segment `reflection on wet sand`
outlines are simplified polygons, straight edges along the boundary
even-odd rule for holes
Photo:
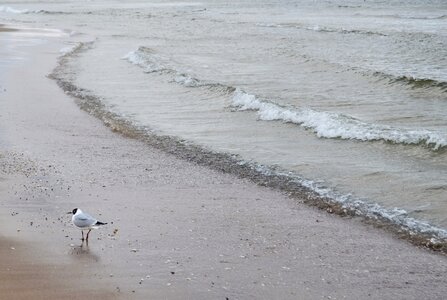
[[[14,28],[5,27],[2,25],[0,25],[0,32],[14,32],[19,30]]]
[[[98,262],[100,261],[100,257],[91,250],[88,244],[88,242],[84,241],[79,245],[77,246],[72,244],[70,245],[71,247],[69,253],[70,254],[72,258],[83,261],[93,261]]]

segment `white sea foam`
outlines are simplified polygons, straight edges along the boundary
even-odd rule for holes
[[[43,10],[42,9],[38,10],[21,9],[17,9],[12,7],[6,6],[0,6],[0,12],[10,13],[17,14],[56,14],[63,13],[63,12]]]
[[[82,34],[76,31],[72,31],[74,30],[70,31],[67,32],[70,37],[77,36],[77,35],[81,35]]]
[[[130,52],[121,58],[124,59],[135,65],[142,67],[146,73],[158,72],[168,69],[159,61],[160,59],[154,54],[150,54],[150,49],[144,48],[139,48],[138,50]]]
[[[75,53],[80,49],[81,49],[84,44],[79,42],[74,44],[60,49],[59,52],[60,53],[59,57],[62,58],[68,56],[69,56]]]
[[[29,10],[25,9],[22,10],[13,8],[8,6],[0,6],[0,12],[10,13],[17,14],[25,14],[30,12]]]
[[[240,110],[253,110],[258,112],[259,119],[267,121],[282,121],[296,124],[311,130],[316,133],[318,137],[325,138],[335,138],[365,141],[375,141],[382,140],[393,143],[410,144],[424,144],[435,150],[447,146],[447,137],[443,134],[427,130],[415,130],[396,128],[390,126],[366,123],[345,115],[329,112],[321,112],[310,109],[294,109],[286,108],[270,102],[260,100],[256,96],[246,93],[239,89],[233,93],[232,105]]]
[[[330,189],[322,186],[312,180],[298,179],[299,183],[315,192],[322,197],[328,198],[337,203],[339,203],[345,208],[355,211],[357,214],[366,216],[375,219],[383,219],[400,226],[405,230],[411,233],[418,233],[427,234],[433,236],[432,240],[433,244],[447,240],[447,230],[434,226],[427,222],[410,217],[408,212],[406,210],[399,208],[386,208],[376,203],[369,203],[356,198],[349,194],[342,195],[337,193]]]
[[[431,242],[435,244],[445,242],[447,238],[447,230],[433,225],[428,222],[410,217],[408,212],[401,208],[386,208],[376,203],[372,203],[357,198],[349,194],[341,194],[330,188],[324,186],[318,182],[302,178],[296,175],[276,171],[264,165],[253,165],[248,162],[240,162],[240,164],[248,164],[262,174],[269,176],[279,175],[293,178],[294,182],[309,189],[325,199],[339,204],[344,208],[353,211],[358,215],[365,216],[369,218],[385,220],[400,227],[411,234],[419,233],[420,234],[426,234],[432,236]]]
[[[78,45],[74,45],[66,47],[65,47],[59,50],[59,51],[62,57],[63,56],[70,54],[74,52]]]
[[[301,29],[311,31],[327,33],[333,33],[354,34],[358,34],[375,35],[386,36],[386,33],[377,32],[366,30],[359,29],[333,28],[328,27],[319,25],[309,25],[298,23],[257,23],[256,25],[260,27],[277,28],[290,28]]]
[[[176,83],[189,87],[197,87],[203,85],[201,82],[201,81],[186,74],[180,74],[178,73],[174,80]]]

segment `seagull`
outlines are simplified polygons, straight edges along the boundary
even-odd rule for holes
[[[90,231],[93,229],[97,229],[98,227],[102,225],[106,225],[108,223],[104,223],[97,220],[91,216],[85,213],[80,209],[79,208],[75,208],[70,212],[67,213],[69,214],[73,214],[72,218],[72,222],[77,228],[81,229],[82,237],[82,241],[84,241],[84,230],[88,230],[87,235],[85,240],[88,241]]]

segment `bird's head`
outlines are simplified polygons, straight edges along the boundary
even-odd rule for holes
[[[76,214],[76,212],[80,209],[76,208],[74,208],[73,210],[67,213],[68,214],[74,214],[72,215]]]

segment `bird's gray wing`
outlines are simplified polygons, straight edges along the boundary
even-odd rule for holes
[[[87,228],[92,226],[92,225],[96,224],[97,220],[89,215],[83,213],[74,217],[73,223],[78,227],[84,228],[87,227]]]

